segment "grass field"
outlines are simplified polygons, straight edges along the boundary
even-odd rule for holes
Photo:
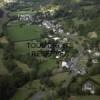
[[[21,54],[30,53],[33,51],[38,51],[40,49],[37,47],[31,48],[30,46],[28,49],[28,43],[32,44],[33,42],[33,44],[38,45],[37,41],[35,44],[33,41],[23,41],[21,42],[16,42],[15,44],[15,48],[16,52]],[[33,46],[34,45],[32,45],[32,46]]]
[[[67,100],[100,100],[100,96],[73,96],[69,99]]]
[[[8,18],[4,15],[1,19],[0,17],[0,34],[3,30],[2,29],[3,24],[7,22]]]
[[[0,2],[3,2],[5,0],[0,0]]]
[[[55,75],[52,77],[51,76],[51,80],[56,84],[54,85],[58,85],[64,81],[66,81],[66,79],[69,79],[69,75],[68,72],[62,72],[64,73],[59,73]]]
[[[42,85],[41,85],[39,80],[36,80],[31,83],[28,83],[17,91],[13,98],[10,100],[28,100],[25,98],[27,98],[31,95],[32,97],[32,93],[34,96],[34,92],[35,94],[37,90],[39,90]]]
[[[81,24],[85,25],[89,24],[87,23],[91,21],[89,20],[85,21],[81,19],[75,18],[72,19],[76,27],[77,26],[81,25]]]
[[[40,72],[45,72],[47,70],[51,70],[57,68],[57,66],[56,59],[51,58],[47,58],[40,66]]]
[[[10,13],[10,16],[16,16],[24,14],[32,14],[32,15],[37,11],[18,11]]]
[[[17,25],[9,26],[8,27],[8,37],[13,41],[22,41],[35,39],[40,38],[40,36],[43,32],[44,29],[43,28],[36,25],[28,25],[20,26],[18,23]]]
[[[15,49],[17,53],[22,54],[29,53],[30,51],[30,50],[27,45],[27,43],[30,41],[25,41],[21,42],[16,42],[15,45]]]
[[[100,74],[97,75],[90,77],[95,81],[100,84]]]
[[[4,50],[0,49],[0,75],[8,74],[8,70],[6,68],[3,63],[2,56],[3,58],[3,51]]]
[[[26,73],[31,71],[31,67],[30,69],[28,65],[23,63],[19,61],[16,61],[16,63],[18,66],[18,67],[22,69],[22,71]]]

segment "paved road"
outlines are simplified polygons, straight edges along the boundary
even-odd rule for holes
[[[83,54],[84,49],[80,42],[79,41],[77,36],[75,36],[72,34],[73,35],[69,35],[67,38],[71,39],[74,43],[75,42],[77,41],[78,42],[77,47],[78,53],[77,58],[76,56],[73,60],[73,66],[76,68],[80,67],[78,65],[80,61],[82,58],[81,58]],[[69,80],[67,79],[63,86],[63,87],[68,88],[68,87],[70,84],[74,76],[75,78],[76,74],[74,73],[70,73],[70,77]]]
[[[44,92],[40,91],[38,92],[33,96],[31,100],[42,100],[45,94]]]

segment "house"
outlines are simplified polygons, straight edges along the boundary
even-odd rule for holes
[[[67,32],[66,35],[70,35],[70,32]]]
[[[63,68],[67,68],[68,70],[69,66],[68,63],[66,61],[62,61],[61,67]]]
[[[51,21],[45,20],[42,22],[42,25],[46,27],[48,29],[50,29],[51,27],[51,29],[55,27],[53,24],[54,23],[49,22]]]
[[[4,0],[4,3],[16,3],[17,0]]]
[[[92,52],[92,50],[88,49],[87,51],[90,55]]]
[[[32,15],[28,14],[20,14],[22,15],[18,15],[19,20],[22,21],[32,21],[33,20]]]
[[[45,48],[50,51],[53,49],[51,47],[53,46],[51,44],[47,44]]]
[[[57,57],[56,55],[56,59],[59,59],[60,58],[59,54]]]
[[[85,75],[86,73],[86,69],[84,68],[80,68],[77,66],[76,65],[76,60],[78,59],[74,58],[70,58],[72,59],[66,62],[67,61],[63,61],[61,66],[64,68],[66,68],[74,75]]]
[[[48,35],[49,39],[50,38],[54,37],[52,35]]]
[[[52,29],[55,34],[56,32],[58,31],[54,28]]]
[[[54,37],[53,40],[57,41],[57,40],[61,39],[58,37]]]
[[[79,69],[77,74],[81,75],[85,75],[86,73],[86,71],[84,67],[83,67]]]
[[[67,53],[64,51],[62,51],[61,54],[65,55]]]
[[[98,36],[96,32],[89,32],[88,35],[89,38],[97,38]]]
[[[68,42],[68,38],[63,38],[63,42],[62,40],[63,43]]]
[[[50,22],[45,20],[45,21],[42,22],[42,25],[46,27],[48,29],[52,28],[51,27],[51,23]]]
[[[59,33],[64,33],[64,30],[60,28],[58,30]]]
[[[100,52],[95,52],[94,55],[96,57],[100,57]]]
[[[98,63],[98,60],[96,59],[92,59],[92,63],[94,64]]]
[[[66,68],[72,72],[75,72],[76,68],[75,69],[74,65],[72,61],[68,61],[66,62],[67,61],[62,61],[61,67],[64,68]]]
[[[60,24],[56,24],[56,28],[60,28],[62,26]]]
[[[93,82],[89,81],[88,81],[84,83],[82,87],[82,91],[84,92],[88,92],[87,91],[91,94],[95,94],[95,88]]]

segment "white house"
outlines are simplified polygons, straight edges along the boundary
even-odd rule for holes
[[[68,42],[68,38],[63,38],[63,42]]]
[[[61,67],[63,68],[67,68],[68,70],[69,66],[68,63],[66,61],[62,61]]]
[[[60,58],[59,54],[57,57],[56,55],[56,59],[59,59]]]
[[[4,0],[4,3],[14,3],[18,0]]]
[[[66,35],[70,35],[70,32],[67,32]]]
[[[92,59],[92,63],[94,64],[98,63],[98,60],[96,59]]]
[[[62,51],[61,54],[65,55],[67,53],[64,51]]]
[[[18,15],[19,20],[22,21],[30,21],[28,20],[32,21],[32,15],[28,14],[20,14],[22,15]]]
[[[88,49],[87,51],[90,55],[92,52],[92,50]]]
[[[100,56],[100,52],[96,52],[95,51],[94,56],[99,57]]]
[[[46,27],[47,29],[54,28],[54,26],[50,21],[46,20],[45,19],[42,23],[42,25]]]
[[[64,33],[64,30],[60,28],[58,30],[59,33]]]
[[[58,37],[54,37],[53,40],[57,41],[57,40],[61,39]]]
[[[92,82],[88,81],[83,85],[82,90],[84,92],[88,91],[92,94],[95,94],[95,88]]]
[[[80,69],[79,68],[79,73],[77,74],[81,75],[85,75],[86,73],[86,71],[84,67]]]
[[[52,35],[48,35],[49,39],[50,38],[54,37]]]

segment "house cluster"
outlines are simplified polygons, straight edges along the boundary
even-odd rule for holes
[[[28,14],[20,14],[22,15],[18,15],[18,19],[21,21],[32,21],[33,19],[32,15]]]
[[[36,24],[41,22],[43,20],[37,16],[36,16],[32,14],[18,14],[18,20],[21,21],[27,22],[34,23]]]
[[[18,19],[19,21],[23,21],[33,23],[37,24],[35,23],[40,23],[41,21],[41,24],[43,20],[46,19],[51,16],[49,12],[44,13],[40,12],[35,13],[37,12],[32,12],[34,13],[29,14],[31,13],[27,14],[29,13],[23,14],[18,14]]]
[[[16,3],[18,1],[16,0],[4,0],[4,3]]]
[[[49,12],[50,12],[51,15],[54,15],[55,11],[59,10],[60,6],[54,5],[56,6],[53,6],[49,7],[51,6],[47,7],[49,6],[45,7],[41,5],[40,6],[40,10],[42,13]]]
[[[96,51],[89,49],[87,51],[90,56],[91,54],[92,59],[92,63],[95,63],[93,64],[98,63],[99,63],[98,59],[100,56],[100,52],[95,50]]]
[[[61,25],[57,23],[53,20],[54,21],[47,20],[43,20],[42,25],[46,27],[45,28],[52,30],[55,34],[59,33],[63,34],[61,33],[64,33],[64,31]]]
[[[67,46],[67,43],[61,43],[59,41],[58,42],[56,38],[58,37],[55,37],[54,39],[53,37],[51,41],[51,39],[46,42],[45,40],[45,42],[40,44],[40,47],[43,48],[44,48],[51,53],[56,54],[56,58],[59,58],[57,57],[58,55],[60,59],[61,55],[65,56],[64,55],[66,54],[66,50],[64,49],[64,45],[66,44]],[[67,47],[66,46],[66,48],[67,48]]]
[[[46,29],[50,29],[51,30],[55,33],[62,33],[60,34],[64,33],[64,29],[63,29],[62,25],[59,24],[54,21],[56,20],[51,20],[47,19],[51,17],[49,16],[51,16],[49,12],[44,13],[40,12],[32,14],[18,14],[18,20],[20,21],[29,22],[35,24],[33,23],[38,24],[41,26],[41,25],[45,27]]]
[[[77,58],[71,58],[71,60],[66,61],[62,61],[61,66],[61,68],[64,68],[71,72],[73,75],[85,75],[86,73],[86,69],[83,67],[81,68],[76,65],[77,61]]]
[[[82,87],[82,91],[85,92],[89,92],[91,94],[95,94],[95,87],[93,83],[94,82],[88,81],[84,83]]]

